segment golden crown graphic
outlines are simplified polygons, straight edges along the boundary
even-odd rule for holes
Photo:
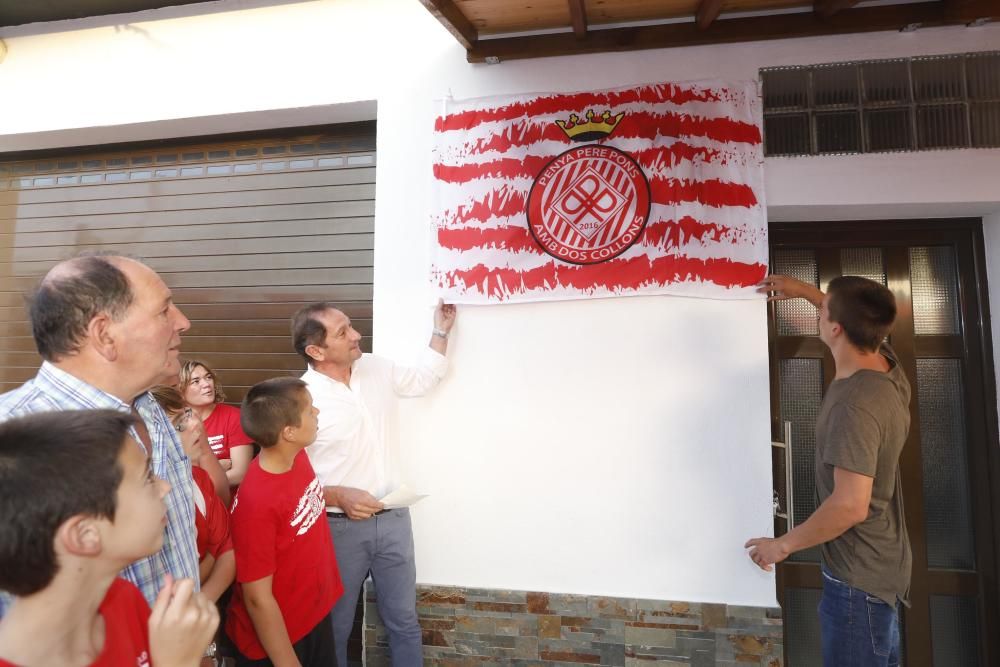
[[[591,141],[607,137],[614,131],[626,113],[621,112],[613,116],[610,110],[605,110],[599,117],[592,108],[585,113],[586,121],[582,121],[577,114],[571,114],[568,120],[555,120],[556,124],[560,127],[570,140],[580,142]]]

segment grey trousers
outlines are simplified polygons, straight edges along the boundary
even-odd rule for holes
[[[358,597],[364,582],[370,572],[374,583],[379,614],[388,633],[392,666],[397,667],[414,667],[422,665],[422,635],[416,611],[414,544],[409,509],[392,510],[366,520],[355,521],[344,517],[328,517],[344,592],[333,609],[332,620],[338,665],[347,666],[347,646],[354,620]]]

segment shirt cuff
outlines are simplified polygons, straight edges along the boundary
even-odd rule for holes
[[[429,347],[425,347],[423,351],[420,364],[440,379],[444,377],[448,370],[449,365],[448,358]]]

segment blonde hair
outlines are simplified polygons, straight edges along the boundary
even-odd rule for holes
[[[196,368],[200,367],[204,368],[206,372],[212,376],[214,387],[214,403],[218,404],[225,401],[226,396],[218,375],[213,369],[203,362],[196,360],[187,360],[182,366],[179,375],[179,386],[182,396],[185,391]]]

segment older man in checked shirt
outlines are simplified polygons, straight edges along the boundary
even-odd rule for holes
[[[170,483],[171,489],[167,497],[167,524],[163,547],[158,553],[129,565],[120,575],[137,585],[151,606],[168,572],[178,578],[192,578],[197,586],[199,574],[194,525],[194,507],[191,489],[191,465],[167,416],[147,391],[162,377],[178,374],[180,336],[191,324],[171,301],[171,292],[155,272],[138,261],[120,256],[81,256],[59,263],[44,277],[33,296],[30,307],[31,328],[37,348],[44,361],[36,376],[20,387],[0,396],[0,421],[25,414],[50,411],[101,408],[115,409],[141,417],[132,435],[150,458],[154,474]],[[11,597],[0,593],[0,617],[6,612]]]

